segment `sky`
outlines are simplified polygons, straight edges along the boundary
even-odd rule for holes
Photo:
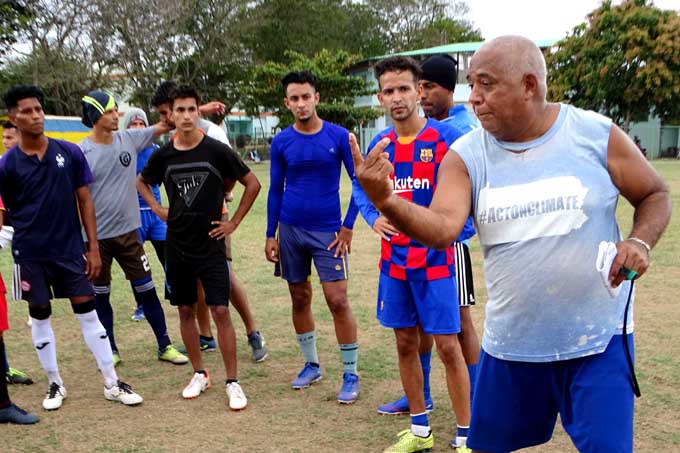
[[[475,27],[480,29],[484,38],[488,39],[507,34],[518,34],[534,40],[563,38],[573,27],[585,21],[585,16],[602,4],[600,0],[467,0],[470,10],[468,18],[472,21]],[[654,0],[655,6],[664,9],[680,10],[680,0]],[[615,5],[622,2],[615,0]]]

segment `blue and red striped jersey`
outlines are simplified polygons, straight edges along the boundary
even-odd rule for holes
[[[422,206],[429,206],[437,185],[437,174],[439,166],[449,147],[463,133],[454,127],[429,118],[425,125],[416,137],[397,137],[393,127],[387,128],[374,138],[368,148],[372,149],[378,141],[385,137],[389,137],[391,142],[385,149],[394,167],[394,172],[391,176],[395,194]],[[380,266],[381,272],[393,278],[404,280],[434,280],[454,276],[454,250],[452,246],[440,251],[425,246],[403,234],[391,236],[391,241],[382,240]],[[360,207],[368,201],[363,191],[357,191],[358,184],[353,185],[355,202]]]

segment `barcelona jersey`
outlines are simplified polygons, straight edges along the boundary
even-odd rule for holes
[[[422,130],[414,137],[397,137],[395,130],[391,127],[378,134],[367,148],[372,149],[380,140],[386,137],[390,138],[390,143],[385,149],[394,168],[394,172],[391,176],[394,193],[399,196],[419,205],[429,206],[437,186],[437,175],[439,166],[449,147],[463,133],[454,127],[429,118]],[[382,273],[399,280],[434,280],[454,276],[454,249],[452,245],[443,250],[436,250],[425,246],[401,233],[391,237],[390,241],[381,240],[381,249],[380,268]],[[354,197],[364,216],[365,206],[370,203],[358,184],[354,184]]]

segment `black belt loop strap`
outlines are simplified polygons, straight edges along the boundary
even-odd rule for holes
[[[631,381],[634,393],[637,398],[641,396],[639,385],[637,380],[628,342],[627,327],[627,318],[634,287],[634,280],[630,280],[630,288],[624,312],[623,327],[623,345],[626,356],[626,358],[631,375]]]

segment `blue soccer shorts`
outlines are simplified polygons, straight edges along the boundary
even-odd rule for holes
[[[279,260],[275,267],[275,275],[281,277],[290,283],[301,283],[309,280],[311,273],[311,263],[313,262],[322,283],[348,279],[348,264],[346,255],[334,257],[335,249],[328,250],[328,246],[337,238],[337,232],[324,232],[312,231],[285,224],[279,223]]]
[[[629,453],[633,451],[633,418],[634,396],[631,381],[631,375],[626,359],[621,335],[614,335],[604,352],[576,359],[539,363],[502,360],[488,355],[482,348],[478,366],[469,436],[466,443],[469,448],[492,453],[505,453],[545,443],[551,439],[558,413],[566,431],[579,452],[586,453],[604,452],[611,453]],[[633,350],[633,334],[628,334],[628,343]]]
[[[413,327],[420,324],[426,334],[456,334],[460,332],[460,314],[457,298],[451,296],[456,294],[456,282],[454,277],[445,278],[427,281],[409,281],[396,279],[380,273],[379,283],[376,316],[382,326],[393,329]]]
[[[139,238],[142,244],[148,240],[157,241],[163,241],[166,239],[167,229],[167,224],[149,209],[140,209],[141,226],[138,229]]]

